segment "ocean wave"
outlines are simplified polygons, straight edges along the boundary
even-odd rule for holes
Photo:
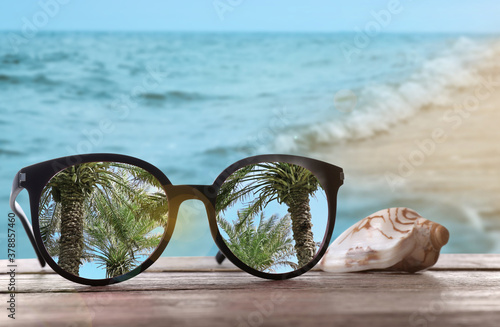
[[[71,61],[75,62],[76,61],[81,61],[82,57],[83,56],[76,51],[71,52],[63,51],[54,51],[52,52],[47,52],[39,54],[40,59],[43,59],[44,62],[56,62]]]
[[[25,54],[13,54],[7,53],[9,54],[5,54],[0,57],[0,65],[3,66],[18,65],[31,61],[31,57]]]
[[[12,157],[13,156],[21,156],[25,154],[23,153],[18,151],[6,149],[1,149],[0,147],[0,156]]]
[[[370,138],[378,134],[389,131],[392,126],[410,118],[424,108],[430,108],[432,104],[439,105],[447,101],[454,90],[469,87],[477,82],[474,63],[480,62],[488,53],[491,57],[490,44],[481,44],[464,37],[455,40],[450,47],[439,55],[429,59],[408,79],[401,83],[369,85],[357,90],[347,90],[356,94],[355,108],[346,112],[339,108],[331,107],[335,112],[334,118],[329,121],[307,126],[295,126],[277,136],[272,147],[282,152],[303,152],[313,149],[318,146],[330,145],[337,142],[354,141]]]
[[[139,94],[139,98],[140,98],[148,102],[157,102],[161,103],[166,102],[181,102],[200,101],[212,99],[225,99],[229,97],[227,96],[207,95],[196,92],[192,92],[173,90],[175,91],[159,92],[147,92]]]
[[[66,52],[68,51],[51,51],[43,50],[31,51],[27,50],[22,52],[16,53],[6,53],[0,56],[0,65],[29,65],[43,63],[53,62],[76,61],[82,61],[82,55],[76,51]]]
[[[79,100],[83,99],[104,100],[109,100],[114,99],[113,94],[104,90],[82,86],[69,85],[69,86],[59,92],[58,99],[69,100]],[[42,100],[46,103],[53,103],[56,100],[50,99],[48,100]]]
[[[38,85],[42,86],[46,86],[50,85],[51,86],[59,84],[60,83],[50,78],[43,74],[29,75],[16,75],[0,74],[0,85],[5,84],[15,84],[32,85],[36,86]]]
[[[209,158],[215,156],[226,156],[238,150],[236,147],[224,146],[217,146],[203,151],[202,154],[207,156]]]
[[[243,140],[235,144],[230,145],[218,146],[211,148],[209,148],[201,152],[201,155],[206,156],[207,160],[211,158],[217,157],[222,158],[229,158],[234,157],[238,158],[242,156],[248,156],[260,154],[267,151],[261,151],[262,145],[266,143],[261,143],[252,139]]]

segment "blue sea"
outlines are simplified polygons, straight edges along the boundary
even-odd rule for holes
[[[396,122],[412,116],[437,97],[443,87],[449,87],[458,82],[451,73],[466,69],[488,45],[493,37],[476,35],[379,35],[363,48],[356,47],[353,34],[269,33],[147,33],[42,32],[18,48],[11,46],[12,32],[1,32],[0,37],[0,180],[4,222],[0,226],[0,259],[6,258],[6,232],[9,192],[14,174],[22,167],[45,160],[78,153],[100,152],[121,153],[141,158],[159,167],[174,184],[210,184],[221,171],[233,162],[247,156],[266,153],[284,153],[309,155],[316,146],[350,141],[355,142],[375,135],[386,128],[387,122]],[[185,203],[173,237],[164,255],[196,256],[213,255],[218,251],[211,238],[206,217],[199,202]],[[336,236],[357,220],[371,213],[377,199],[355,198],[356,186],[346,182],[339,196]],[[17,228],[17,258],[35,257],[19,222]],[[481,244],[465,247],[460,239],[446,246],[444,252],[488,252]],[[26,211],[29,207],[27,193],[23,192],[18,200]],[[389,97],[394,88],[400,89],[399,97]],[[356,51],[346,53],[345,46]],[[422,94],[422,86],[431,91]]]

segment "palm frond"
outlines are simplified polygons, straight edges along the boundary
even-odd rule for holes
[[[255,227],[255,214],[250,214],[239,211],[237,220],[230,223],[223,218],[219,217],[218,224],[227,235],[226,243],[233,253],[241,260],[255,269],[262,271],[271,271],[280,266],[288,266],[293,268],[294,263],[288,259],[293,258],[294,254],[294,250],[292,241],[290,237],[291,227],[291,223],[289,215],[280,218],[276,215],[273,215],[267,220],[261,212],[258,225]]]

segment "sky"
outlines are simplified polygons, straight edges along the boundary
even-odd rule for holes
[[[381,13],[384,19],[377,23],[382,24],[385,32],[433,32],[500,33],[500,0],[478,0],[474,1],[456,0],[351,0],[347,1],[319,0],[193,0],[189,1],[171,0],[152,0],[134,1],[112,0],[88,0],[84,1],[66,0],[11,1],[1,1],[0,8],[0,30],[9,30],[20,31],[31,24],[40,30],[149,31],[232,31],[353,32],[363,29],[375,20],[373,13]]]

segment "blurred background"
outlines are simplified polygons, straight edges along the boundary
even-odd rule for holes
[[[167,1],[119,2],[44,0],[37,2],[10,2],[0,6],[0,195],[5,223],[0,226],[0,248],[5,250],[9,193],[14,174],[21,168],[45,160],[79,153],[108,152],[136,156],[159,167],[174,184],[211,184],[224,168],[243,157],[267,153],[283,153],[310,156],[343,167],[347,177],[339,195],[335,237],[359,219],[391,206],[407,206],[450,229],[451,238],[443,253],[500,252],[500,172],[500,128],[500,71],[498,62],[500,23],[497,16],[500,6],[497,1],[358,1],[342,2],[320,1],[234,1],[222,0],[189,2]],[[212,240],[202,204],[192,201],[184,203],[176,230],[164,256],[212,256],[218,251]],[[17,258],[36,257],[21,226],[17,224]],[[25,211],[29,208],[27,192],[18,198]],[[4,250],[0,259],[8,258]]]

